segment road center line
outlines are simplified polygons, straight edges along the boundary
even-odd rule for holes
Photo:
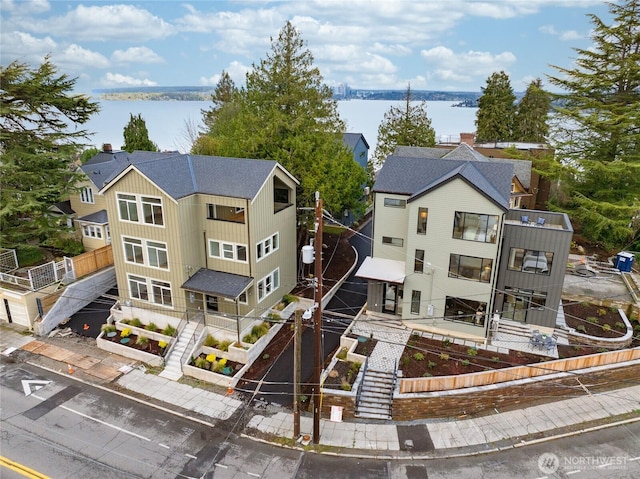
[[[167,449],[171,449],[171,447],[162,443],[158,443],[159,446]]]
[[[96,422],[103,425],[132,436],[149,442],[151,441],[151,439],[137,434],[115,425],[106,422],[91,416],[85,414],[73,409],[63,405],[57,407],[59,407],[67,411],[78,415],[85,418]],[[45,399],[34,394],[29,395],[38,399],[44,401]]]

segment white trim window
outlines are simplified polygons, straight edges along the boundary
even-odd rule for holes
[[[259,261],[273,253],[279,249],[279,232],[277,232],[267,238],[256,244],[256,260]]]
[[[140,217],[144,224],[157,226],[164,226],[162,199],[158,197],[142,196],[125,193],[117,193],[119,217],[121,221],[140,223]]]
[[[277,289],[279,288],[279,268],[277,268],[268,275],[263,278],[257,283],[258,297],[258,301],[262,301],[264,299]]]
[[[168,270],[169,266],[167,243],[128,237],[123,237],[123,244],[125,261],[128,263],[143,265],[154,268]]]
[[[85,237],[93,238],[102,239],[102,226],[84,224],[86,225],[82,225],[82,230],[84,238]]]
[[[139,264],[143,265],[145,264],[143,252],[143,241],[139,239],[127,237],[123,237],[124,258],[127,263]]]
[[[247,246],[243,244],[232,243],[215,240],[209,240],[209,256],[214,258],[231,261],[246,263],[247,261]]]
[[[133,299],[141,300],[168,307],[172,307],[172,298],[171,283],[135,275],[127,274],[130,297]]]
[[[94,204],[95,203],[93,190],[91,186],[87,186],[82,189],[80,193],[80,199],[82,203]]]

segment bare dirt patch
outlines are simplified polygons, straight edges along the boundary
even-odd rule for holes
[[[607,338],[617,338],[626,335],[626,328],[620,315],[617,308],[610,308],[587,303],[575,303],[573,304],[563,301],[563,306],[566,322],[569,327],[573,328],[578,332],[592,336]]]

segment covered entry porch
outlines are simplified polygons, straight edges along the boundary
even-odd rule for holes
[[[405,277],[405,262],[381,258],[366,257],[356,274],[357,277],[368,279],[367,300],[368,310],[374,312],[383,313],[402,317],[403,305],[403,299],[404,293],[403,288]]]

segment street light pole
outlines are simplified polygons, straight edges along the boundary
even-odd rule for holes
[[[313,398],[314,402],[313,423],[313,443],[318,445],[320,438],[320,383],[323,361],[321,343],[322,313],[322,299],[323,295],[322,272],[323,225],[322,200],[318,192],[316,192],[316,204],[315,215],[317,227],[314,245],[315,249],[315,272],[316,300],[314,322],[314,347],[315,367],[312,381],[313,385]]]

